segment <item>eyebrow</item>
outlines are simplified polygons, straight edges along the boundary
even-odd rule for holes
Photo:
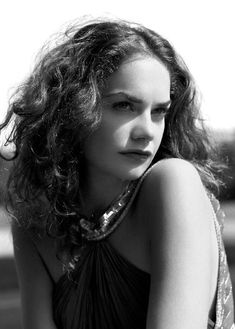
[[[126,97],[126,98],[132,102],[140,104],[144,103],[143,102],[143,100],[139,98],[129,94],[130,93],[122,92],[118,92],[116,93],[112,93],[104,95],[104,98],[108,98],[113,96],[117,96],[121,95]],[[171,104],[171,100],[169,100],[165,102],[159,102],[155,105],[157,106],[162,107],[169,107]]]

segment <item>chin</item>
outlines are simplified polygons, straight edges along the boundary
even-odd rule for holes
[[[148,168],[149,166],[149,165],[147,166],[143,166],[135,168],[130,169],[126,171],[123,175],[124,176],[125,176],[124,180],[135,180],[140,178]]]

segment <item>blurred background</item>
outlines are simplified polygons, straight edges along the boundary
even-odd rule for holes
[[[225,174],[226,188],[221,190],[220,197],[222,207],[226,215],[224,238],[233,284],[235,291],[235,146],[235,112],[233,100],[234,88],[235,65],[234,60],[235,56],[234,35],[235,25],[233,0],[199,0],[195,1],[181,0],[176,1],[172,0],[147,0],[143,2],[121,0],[113,2],[109,0],[96,1],[92,0],[85,1],[73,0],[43,0],[39,1],[25,0],[10,0],[0,5],[0,37],[1,41],[0,64],[0,122],[2,122],[7,111],[9,99],[17,86],[27,75],[33,67],[34,59],[39,50],[48,38],[60,30],[64,30],[67,24],[83,15],[101,15],[117,17],[142,23],[158,32],[169,40],[183,57],[194,77],[202,93],[202,111],[205,122],[209,129],[219,148],[222,159],[227,159],[229,167]],[[10,163],[0,159],[0,329],[21,329],[20,320],[20,305],[19,292],[14,261],[11,237],[7,215],[3,207],[3,199]],[[4,140],[4,136],[0,136],[0,147]]]

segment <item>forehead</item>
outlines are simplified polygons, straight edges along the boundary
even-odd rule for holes
[[[165,65],[161,63],[158,59],[150,57],[134,57],[129,59],[128,59],[122,63],[116,72],[115,72],[107,79],[106,86],[104,90],[104,95],[111,94],[119,93],[123,91],[128,92],[135,95],[139,97],[155,99],[156,97],[158,101],[165,101],[169,99],[170,89],[170,75],[168,70]]]

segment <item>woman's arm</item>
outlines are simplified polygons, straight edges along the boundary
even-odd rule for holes
[[[145,193],[148,197],[149,208],[149,232],[151,247],[151,285],[147,324],[147,329],[206,329],[213,292],[211,286],[212,279],[216,277],[214,270],[218,255],[211,205],[196,169],[189,163],[183,160],[171,159],[161,162],[155,166],[146,180]]]
[[[36,246],[27,234],[15,223],[12,228],[15,258],[19,282],[20,288],[22,307],[23,329],[57,329],[53,321],[52,310],[52,290],[53,286],[52,281],[38,252]]]

